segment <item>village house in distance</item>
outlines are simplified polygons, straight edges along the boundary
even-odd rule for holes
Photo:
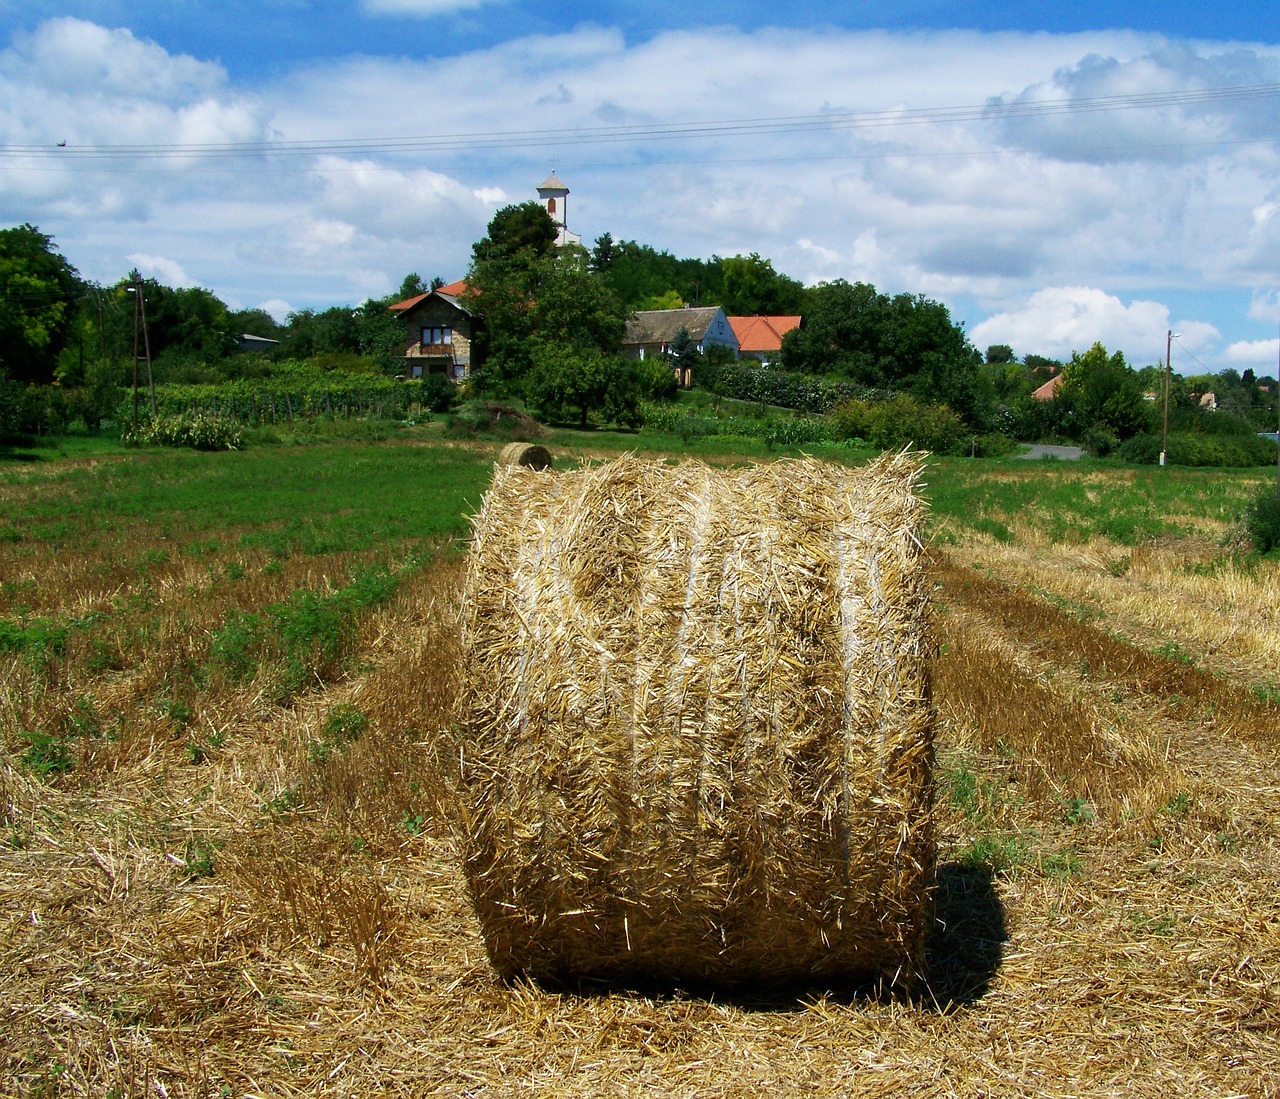
[[[753,358],[765,366],[775,361],[786,333],[802,325],[800,316],[727,316],[719,305],[633,313],[629,319],[621,348],[624,355],[635,360],[668,353],[679,332],[684,329],[700,353],[713,344],[725,347],[737,358]],[[465,305],[466,280],[460,280],[391,305],[390,310],[400,316],[406,328],[404,377],[412,379],[439,373],[458,383],[466,382],[476,364],[472,356],[473,341],[481,319]],[[581,236],[567,228],[567,199],[570,192],[554,171],[537,189],[538,198],[557,227],[556,248],[581,244]],[[692,385],[692,370],[677,371],[677,383],[686,388]]]

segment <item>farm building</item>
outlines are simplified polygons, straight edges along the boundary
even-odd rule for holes
[[[722,308],[718,306],[636,312],[628,322],[622,345],[622,351],[627,357],[642,360],[649,356],[667,354],[681,330],[685,331],[700,352],[712,345],[725,346],[737,356],[739,349],[738,340]],[[687,387],[692,383],[687,369],[684,377],[677,379],[681,385]]]

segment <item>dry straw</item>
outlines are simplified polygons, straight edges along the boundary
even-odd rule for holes
[[[553,461],[552,453],[543,445],[516,441],[504,446],[499,454],[498,463],[503,466],[519,466],[541,471],[551,468]]]
[[[491,960],[503,975],[753,985],[874,979],[906,984],[919,976],[932,887],[934,848],[931,814],[932,707],[929,702],[917,456],[899,453],[857,471],[804,459],[724,472],[691,461],[674,467],[632,457],[547,477],[500,465],[477,517],[465,591],[463,721],[464,868]]]

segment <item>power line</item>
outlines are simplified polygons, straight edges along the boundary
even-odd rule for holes
[[[484,131],[467,133],[370,138],[204,143],[165,143],[77,146],[18,144],[0,146],[0,158],[41,158],[67,162],[90,160],[170,160],[196,157],[207,158],[310,157],[327,153],[411,153],[584,146],[864,130],[1025,119],[1059,115],[1102,113],[1175,107],[1197,108],[1280,97],[1280,82],[1197,90],[1095,97],[1030,100],[876,112],[825,112],[819,114],[679,123],[661,123],[534,130]]]

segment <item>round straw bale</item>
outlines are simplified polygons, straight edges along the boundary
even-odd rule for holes
[[[503,466],[520,466],[540,471],[548,469],[554,464],[551,452],[542,445],[516,441],[505,445],[499,455],[498,463]]]
[[[691,462],[672,467],[631,457],[534,480],[500,466],[475,520],[463,612],[463,853],[465,873],[491,961],[499,973],[559,981],[584,978],[739,985],[874,979],[907,986],[920,974],[933,880],[932,716],[927,677],[926,597],[919,540],[918,456],[899,453],[856,471],[805,459],[726,471]]]

